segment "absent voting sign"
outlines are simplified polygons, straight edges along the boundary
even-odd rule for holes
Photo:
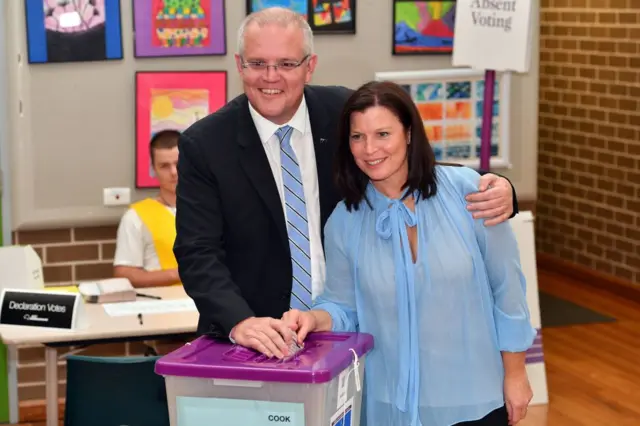
[[[177,400],[177,423],[181,426],[200,426],[215,423],[216,426],[272,426],[276,425],[299,426],[305,426],[304,409],[304,403],[262,401],[216,398],[194,397],[187,397],[179,396]]]
[[[532,37],[532,16],[533,4],[532,0],[456,0],[455,33],[453,55],[453,65],[470,67],[476,69],[503,71],[528,72],[530,64]]]

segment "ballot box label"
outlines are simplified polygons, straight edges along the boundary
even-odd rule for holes
[[[353,406],[353,398],[348,399],[344,405],[338,409],[330,419],[330,426],[352,426]]]
[[[0,306],[0,323],[6,325],[14,325],[69,329],[73,329],[79,294],[72,293],[52,292],[36,290],[18,290],[6,289],[2,291]]]
[[[178,396],[176,400],[178,426],[200,426],[208,424],[214,419],[216,426],[276,426],[280,425],[295,426],[305,426],[304,409],[304,403],[277,402],[218,398],[194,397],[186,397]]]

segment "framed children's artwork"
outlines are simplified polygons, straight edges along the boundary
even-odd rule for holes
[[[28,62],[32,64],[115,60],[123,59],[120,0],[77,0],[73,1],[47,0],[24,0],[27,36]]]
[[[319,34],[336,34],[340,33],[355,34],[356,32],[355,20],[356,0],[309,0],[309,10],[310,12],[308,21],[314,33]]]
[[[224,0],[132,0],[134,33],[134,57],[156,57],[218,55],[226,55],[226,25]]]
[[[420,113],[428,139],[435,152],[437,161],[461,164],[478,169],[480,165],[480,149],[483,109],[484,85],[484,71],[460,68],[422,71],[381,72],[375,74],[375,81],[391,81],[400,85],[410,94]],[[492,117],[491,156],[491,167],[510,167],[509,151],[510,141],[510,112],[511,78],[509,73],[496,73]]]
[[[149,146],[152,137],[161,130],[176,130],[181,132],[200,119],[214,112],[226,104],[227,98],[227,71],[175,71],[170,72],[136,72],[135,80],[136,124],[135,148],[136,158],[136,188],[156,188],[158,184],[151,164]]]
[[[253,13],[253,12],[272,7],[279,7],[288,8],[304,16],[308,21],[308,6],[309,0],[246,0],[247,10],[247,14]]]
[[[393,30],[392,55],[449,54],[453,52],[454,27],[456,7],[456,0],[393,0]]]
[[[247,14],[270,7],[281,7],[288,8],[295,11],[305,17],[314,33],[319,34],[356,34],[356,0],[247,0]]]

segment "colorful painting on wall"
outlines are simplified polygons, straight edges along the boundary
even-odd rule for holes
[[[25,0],[25,10],[27,34],[28,62],[33,64],[40,63],[53,63],[116,60],[123,59],[120,0]]]
[[[394,0],[393,7],[393,41],[392,54],[397,55],[417,55],[422,54],[453,53],[454,28],[456,4],[454,0]]]
[[[264,9],[272,7],[282,7],[291,9],[302,15],[306,18],[308,18],[308,0],[247,0],[247,14]]]
[[[224,0],[133,0],[134,24],[135,41],[134,46],[134,57],[158,57],[212,55],[226,55],[226,32]]]
[[[356,0],[247,0],[247,13],[248,13],[271,7],[283,7],[291,9],[304,16],[308,21],[310,26],[315,33],[325,34],[332,33],[348,33],[353,34],[356,32],[355,19]]]
[[[153,135],[162,130],[175,130],[182,131],[200,119],[214,112],[225,104],[227,99],[227,76],[226,71],[186,71],[182,72],[136,72],[136,188],[148,188],[157,187],[158,183],[152,169],[149,152],[149,144]]]
[[[314,33],[355,33],[355,0],[310,0],[310,9],[312,12],[312,19],[308,20]]]
[[[475,167],[479,166],[481,133],[482,125],[484,86],[484,71],[464,69],[453,69],[418,72],[398,72],[376,73],[376,80],[389,80],[400,84],[412,97],[422,117],[426,133],[438,161],[457,163]],[[503,166],[508,164],[509,112],[510,74],[498,74],[496,78],[493,103],[492,125],[491,162],[492,166]]]

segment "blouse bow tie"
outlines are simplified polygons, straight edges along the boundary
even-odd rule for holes
[[[419,358],[417,314],[414,289],[414,266],[408,240],[407,227],[413,227],[417,225],[417,215],[400,200],[392,200],[388,208],[378,215],[376,222],[376,233],[383,239],[387,240],[391,239],[394,259],[395,284],[397,297],[398,333],[398,357],[399,361],[395,402],[396,407],[403,412],[410,412],[412,426],[420,425],[418,414],[419,370]]]
[[[402,200],[393,200],[388,208],[381,213],[377,219],[376,224],[376,233],[382,238],[386,240],[390,238],[394,230],[399,230],[398,228],[403,225],[411,227],[416,226],[417,220],[415,213],[408,208]]]

